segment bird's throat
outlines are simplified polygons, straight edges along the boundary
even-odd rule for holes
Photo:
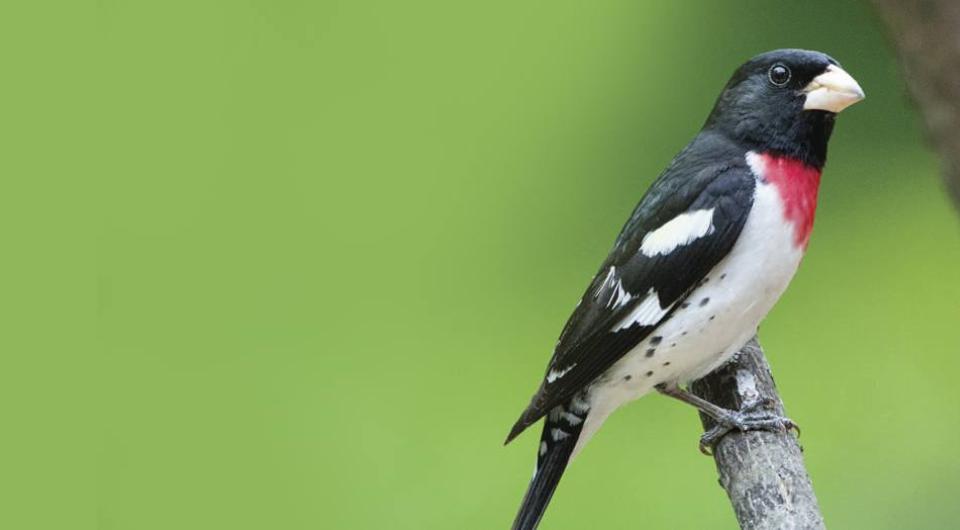
[[[795,243],[799,248],[806,249],[813,226],[821,174],[821,170],[794,158],[768,152],[758,155],[764,180],[776,188],[783,204],[783,214],[786,221],[793,225]]]

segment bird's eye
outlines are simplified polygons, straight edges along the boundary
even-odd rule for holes
[[[768,72],[768,77],[771,83],[779,87],[785,86],[789,81],[791,77],[791,72],[789,68],[782,64],[779,63],[772,66]]]

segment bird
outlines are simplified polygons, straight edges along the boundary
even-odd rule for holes
[[[701,450],[709,449],[730,430],[784,430],[795,426],[791,420],[759,411],[735,411],[722,408],[688,392],[686,386],[728,362],[757,332],[758,327],[789,285],[806,251],[813,226],[819,184],[837,114],[866,96],[858,83],[835,59],[822,52],[798,49],[780,49],[756,55],[737,68],[721,92],[699,133],[669,163],[639,201],[561,332],[543,380],[505,439],[507,444],[539,419],[544,418],[535,470],[512,526],[513,530],[535,530],[566,468],[614,410],[649,393],[658,393],[691,404],[716,421],[717,427],[701,436]]]

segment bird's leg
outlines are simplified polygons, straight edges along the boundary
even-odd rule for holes
[[[658,392],[696,407],[701,412],[712,418],[716,422],[715,426],[705,432],[701,437],[699,445],[701,452],[708,455],[713,454],[709,451],[729,432],[735,429],[740,431],[759,430],[765,430],[775,432],[784,432],[793,429],[799,434],[800,428],[790,419],[762,409],[758,409],[760,403],[755,403],[741,412],[720,407],[681,388],[675,384],[660,384],[655,387]]]

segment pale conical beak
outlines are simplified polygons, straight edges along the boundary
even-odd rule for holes
[[[803,90],[806,95],[804,110],[820,110],[838,113],[847,107],[864,99],[865,95],[862,89],[853,77],[837,65],[829,65],[825,72],[814,78]]]

